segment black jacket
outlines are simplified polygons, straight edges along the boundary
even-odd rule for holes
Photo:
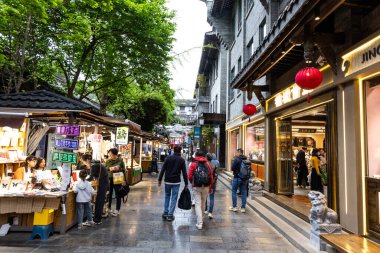
[[[231,168],[232,171],[235,178],[238,178],[238,175],[240,171],[242,161],[245,160],[247,160],[247,157],[245,155],[241,155],[237,157],[236,157],[233,162]]]
[[[159,176],[159,182],[161,182],[164,174],[165,172],[165,177],[164,182],[171,183],[180,183],[181,181],[180,176],[182,171],[183,178],[186,186],[187,184],[188,186],[188,179],[186,171],[186,166],[185,161],[181,156],[181,155],[177,153],[173,153],[175,154],[168,156],[165,160]]]
[[[306,163],[305,152],[302,150],[301,150],[297,153],[296,160],[300,167],[302,166],[303,167],[307,166],[306,165]]]
[[[105,166],[98,161],[92,161],[91,165],[90,176],[88,179],[88,181],[92,181],[94,179],[98,179],[99,181],[99,187],[102,186],[109,186],[108,172]]]

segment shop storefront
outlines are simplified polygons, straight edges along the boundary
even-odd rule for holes
[[[265,156],[265,122],[262,120],[244,126],[245,128],[245,154],[251,162],[252,173],[253,171],[257,179],[264,181],[265,179],[265,162],[264,164]]]
[[[310,190],[309,179],[305,176],[311,172],[310,157],[313,149],[318,149],[321,157],[321,169],[322,181],[328,201],[328,206],[336,210],[337,208],[337,179],[336,175],[337,171],[337,147],[336,143],[337,139],[336,130],[336,90],[331,90],[313,95],[309,104],[306,97],[310,92],[301,90],[295,83],[266,101],[267,110],[266,117],[266,150],[264,150],[266,164],[268,164],[266,171],[268,183],[265,188],[270,192],[280,195],[292,196],[294,204],[300,205],[303,215],[307,217],[309,210],[309,202],[307,194]],[[296,156],[301,150],[305,150],[305,154],[308,170],[306,175],[302,177],[298,170],[298,165],[296,161]],[[330,72],[326,68],[322,70],[324,76],[324,80],[321,87],[328,87],[332,82],[332,77]]]

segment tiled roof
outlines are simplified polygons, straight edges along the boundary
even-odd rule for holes
[[[43,109],[64,110],[74,110],[89,111],[98,115],[107,115],[98,109],[93,106],[86,103],[57,94],[56,93],[44,90],[37,90],[37,91],[14,93],[10,94],[0,94],[0,107],[13,108]]]

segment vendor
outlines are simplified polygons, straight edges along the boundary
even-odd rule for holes
[[[13,179],[21,180],[26,181],[31,181],[32,171],[32,169],[34,169],[36,165],[37,161],[36,157],[32,155],[31,155],[26,158],[24,167],[20,167],[15,171]]]
[[[45,170],[46,162],[44,158],[39,157],[38,159],[37,157],[37,162],[35,168],[35,170],[40,170],[44,171]]]

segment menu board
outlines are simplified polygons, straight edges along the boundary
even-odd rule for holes
[[[79,141],[78,140],[68,139],[62,139],[56,138],[54,142],[54,144],[55,148],[64,149],[68,149],[77,150],[79,145]]]
[[[55,130],[55,134],[70,136],[79,136],[80,134],[80,126],[74,125],[57,125]]]
[[[58,151],[54,151],[52,160],[55,161],[59,161],[65,163],[71,163],[76,164],[77,162],[77,154],[73,153],[62,152]]]

